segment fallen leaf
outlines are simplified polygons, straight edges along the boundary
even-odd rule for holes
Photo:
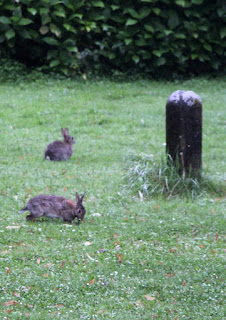
[[[91,285],[95,282],[95,278],[94,278],[88,283],[87,284],[87,285]]]
[[[119,235],[116,233],[114,233],[114,238],[117,238]]]
[[[12,300],[11,301],[3,303],[3,305],[8,306],[14,305],[18,305],[18,303],[16,301]]]
[[[52,176],[54,176],[56,174],[53,172],[51,172]]]
[[[116,254],[116,255],[118,258],[118,263],[121,263],[123,259],[123,256],[120,254]]]
[[[65,193],[67,190],[67,188],[64,187],[63,190]]]
[[[173,248],[169,250],[171,251],[169,252],[175,252],[177,250]]]
[[[163,265],[165,264],[161,261],[159,261],[157,262],[161,265]]]
[[[156,204],[156,210],[159,210],[159,204]]]
[[[219,237],[219,235],[217,233],[215,241],[217,242]]]
[[[10,272],[10,268],[7,268],[6,273],[7,274],[11,273]]]
[[[212,253],[215,254],[216,252],[216,250],[212,250]]]
[[[200,248],[203,248],[204,246],[205,245],[200,245]]]
[[[37,264],[40,264],[40,258],[37,258]]]
[[[105,310],[100,310],[96,312],[98,313],[96,314],[102,314],[106,312]]]
[[[30,229],[30,233],[33,234],[34,233],[33,229]]]
[[[57,288],[55,286],[54,288],[55,292],[57,292]]]
[[[29,308],[33,308],[33,305],[26,304],[25,306]]]
[[[26,247],[26,245],[24,243],[20,242],[17,243],[18,246],[22,246]]]
[[[152,301],[156,299],[155,297],[152,297],[148,295],[144,295],[144,296],[147,300]]]
[[[60,268],[63,268],[66,262],[64,261],[62,261],[60,265]]]
[[[45,268],[49,268],[55,264],[52,263],[48,263],[42,266]],[[39,262],[40,264],[40,260],[39,258]]]
[[[55,305],[52,307],[63,307],[63,304],[57,304],[59,305]]]
[[[174,276],[176,274],[173,273],[169,273],[171,274],[165,274],[166,277],[170,277],[169,278]]]
[[[185,281],[182,282],[182,283],[185,287],[187,285]]]
[[[25,313],[25,314],[27,317],[30,316],[30,313],[26,312]]]
[[[10,313],[14,311],[14,309],[9,309],[11,310],[3,310],[4,313]],[[8,319],[8,318],[7,317],[7,319]]]

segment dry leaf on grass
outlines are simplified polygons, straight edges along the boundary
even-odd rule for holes
[[[9,309],[11,310],[3,310],[4,313],[10,313],[14,311],[14,309]],[[8,318],[7,317],[7,319],[8,319]]]
[[[172,273],[168,274],[169,273],[165,274],[166,277],[170,277],[169,278],[174,276],[176,274]]]
[[[59,305],[55,305],[52,307],[63,307],[65,305],[61,304],[57,304]]]
[[[106,312],[105,310],[100,310],[95,313],[99,314],[102,314]]]
[[[123,259],[123,256],[120,254],[116,254],[116,255],[118,258],[118,263],[121,263]]]
[[[144,295],[144,296],[148,301],[152,301],[156,299],[155,297],[152,297],[148,295]]]
[[[88,283],[87,284],[87,285],[91,285],[95,282],[95,278],[94,278]]]
[[[55,264],[53,263],[46,263],[48,264],[44,264],[43,268],[49,268],[53,266]]]
[[[55,264],[52,263],[48,263],[42,266],[45,268],[49,268]]]
[[[60,265],[60,268],[63,268],[66,262],[67,261],[62,261]]]
[[[10,300],[12,301],[4,302],[3,305],[5,306],[18,305],[18,303],[14,300]]]

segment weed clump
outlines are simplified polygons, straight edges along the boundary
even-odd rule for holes
[[[158,156],[143,154],[139,155],[130,155],[126,157],[126,173],[124,177],[126,182],[125,188],[132,190],[132,192],[141,194],[147,197],[152,196],[157,196],[161,195],[169,199],[172,197],[180,196],[192,199],[203,196],[205,194],[214,194],[217,196],[223,195],[225,189],[224,188],[223,182],[219,181],[216,182],[204,172],[195,174],[180,173],[179,162],[175,164],[171,158],[163,155]]]

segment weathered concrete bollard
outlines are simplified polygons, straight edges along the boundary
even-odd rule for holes
[[[200,173],[202,165],[202,103],[200,97],[195,93],[191,91],[182,91],[178,90],[171,94],[168,99],[166,105],[166,152],[173,161],[175,165],[178,160],[179,162],[179,172],[184,175],[189,173],[193,175],[194,174]]]

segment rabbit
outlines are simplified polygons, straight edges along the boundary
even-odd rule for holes
[[[69,133],[68,128],[63,129],[62,127],[61,130],[61,131],[64,138],[64,141],[55,141],[49,144],[46,149],[45,152],[45,159],[48,160],[57,161],[68,160],[71,156],[73,153],[73,145],[75,142],[73,137],[69,135]]]
[[[85,193],[80,196],[76,191],[76,203],[73,201],[64,197],[52,195],[39,195],[34,197],[30,199],[25,207],[18,212],[20,213],[26,211],[30,211],[30,214],[26,216],[26,220],[32,220],[42,216],[50,218],[59,218],[66,222],[71,223],[73,219],[77,218],[78,221],[83,220],[86,210],[82,203]]]

